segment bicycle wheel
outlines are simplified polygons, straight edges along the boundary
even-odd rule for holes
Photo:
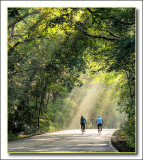
[[[99,134],[101,134],[101,126],[99,126]]]
[[[84,127],[82,125],[81,130],[82,134],[84,134]]]

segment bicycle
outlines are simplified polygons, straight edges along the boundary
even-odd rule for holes
[[[83,135],[85,131],[84,129],[84,125],[81,125],[81,131]]]
[[[102,127],[103,126],[99,125],[98,132],[101,136]]]

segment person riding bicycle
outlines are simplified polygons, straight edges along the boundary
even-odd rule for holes
[[[102,132],[102,127],[103,121],[101,117],[99,115],[97,119],[96,117],[96,121],[98,128],[98,132],[99,134],[99,129],[101,126],[101,130]]]
[[[85,126],[86,120],[82,115],[80,120],[81,128],[82,131],[82,127],[85,133]]]

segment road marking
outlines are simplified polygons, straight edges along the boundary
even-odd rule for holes
[[[115,151],[113,152],[120,152],[116,149],[115,149],[110,140],[109,138],[109,143],[110,147]]]

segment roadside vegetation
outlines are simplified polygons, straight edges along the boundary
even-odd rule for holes
[[[131,138],[127,136],[125,131],[122,129],[117,131],[113,134],[113,138],[111,140],[112,145],[120,152],[135,152],[135,148],[134,144],[135,145],[130,139]]]

